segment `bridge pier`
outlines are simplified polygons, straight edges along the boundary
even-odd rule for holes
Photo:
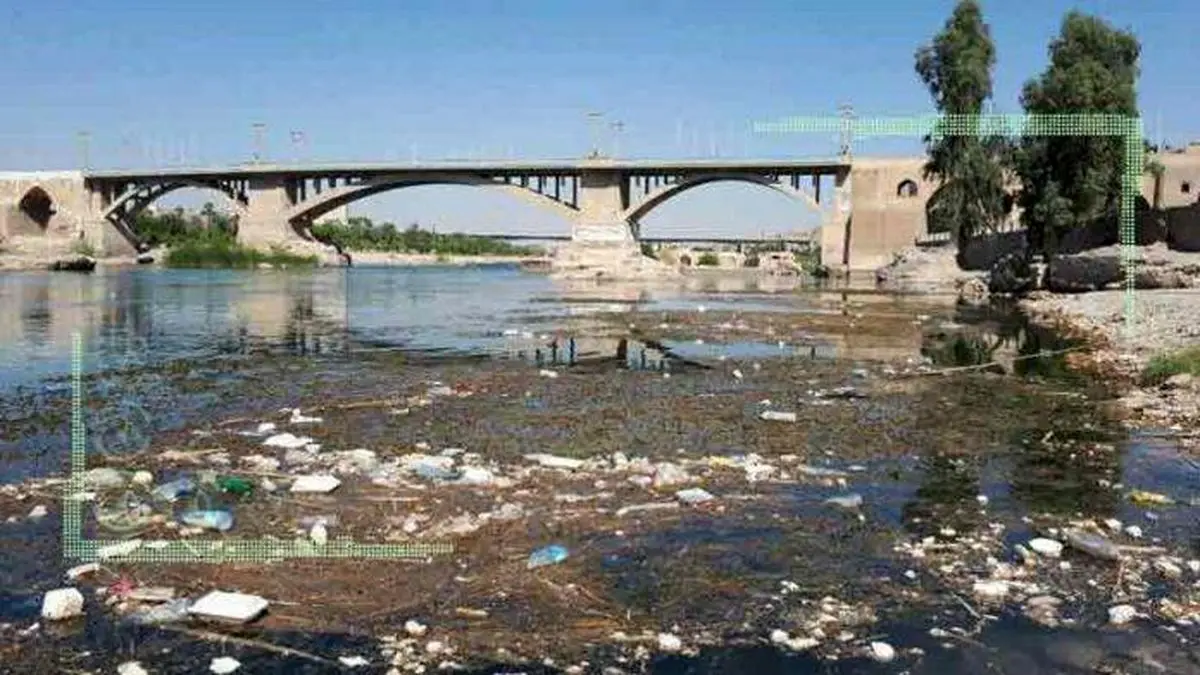
[[[850,265],[850,253],[852,218],[852,171],[848,168],[838,170],[835,174],[833,208],[828,222],[822,224],[820,231],[820,246],[821,264],[831,270],[840,268],[844,272],[848,272]]]

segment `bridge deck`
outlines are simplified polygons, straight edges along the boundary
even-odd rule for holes
[[[617,160],[595,159],[540,160],[534,161],[510,160],[485,161],[465,160],[449,160],[430,162],[354,163],[307,164],[301,163],[279,164],[258,163],[218,167],[180,167],[134,170],[91,170],[83,172],[84,178],[142,180],[165,177],[196,178],[270,176],[274,175],[307,176],[356,174],[361,175],[387,175],[411,173],[572,174],[588,169],[619,170],[634,174],[704,171],[755,172],[778,170],[794,171],[805,170],[820,173],[831,173],[851,167],[849,158],[818,158],[768,159],[630,159]]]

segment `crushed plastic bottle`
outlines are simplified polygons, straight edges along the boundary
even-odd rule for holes
[[[172,502],[195,491],[196,485],[194,481],[186,477],[182,477],[159,485],[153,491],[154,496],[165,501]]]
[[[533,552],[529,557],[527,563],[527,568],[532,569],[543,566],[558,564],[564,561],[568,558],[569,553],[567,548],[563,546],[555,544],[541,548]]]
[[[215,480],[216,485],[221,491],[238,496],[243,496],[251,493],[254,486],[251,481],[237,477],[220,477]]]
[[[227,510],[189,510],[180,514],[179,521],[185,525],[224,532],[230,530],[233,526],[233,515]]]
[[[187,620],[190,603],[187,598],[180,598],[133,613],[127,618],[131,622],[142,625],[157,625]]]

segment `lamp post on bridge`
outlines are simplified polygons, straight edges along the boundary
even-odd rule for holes
[[[613,150],[612,152],[614,159],[620,155],[620,135],[625,126],[623,122],[618,120],[611,123],[610,126],[613,131]]]
[[[252,123],[252,127],[254,138],[253,163],[257,164],[261,162],[264,154],[263,149],[264,140],[266,125],[260,122]]]
[[[294,161],[298,164],[303,160],[303,146],[305,139],[305,135],[303,131],[297,130],[292,130],[289,133],[293,148]]]
[[[589,154],[589,158],[600,158],[600,126],[601,120],[604,116],[604,112],[591,111],[586,114],[591,127],[592,139],[592,148]]]

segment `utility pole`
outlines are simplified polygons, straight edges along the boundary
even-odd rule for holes
[[[260,122],[252,123],[254,140],[253,163],[257,164],[263,161],[264,152],[263,148],[266,125]]]

